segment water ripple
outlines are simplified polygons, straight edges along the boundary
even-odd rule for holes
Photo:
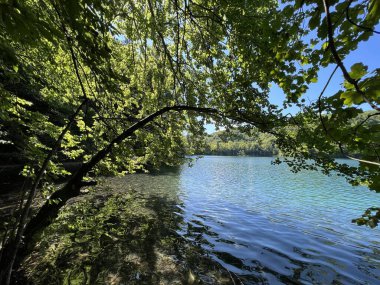
[[[190,242],[203,248],[208,255],[239,277],[246,284],[380,284],[380,230],[359,227],[351,223],[351,219],[360,216],[364,210],[371,206],[380,205],[380,196],[363,187],[352,187],[341,177],[328,177],[316,172],[291,173],[287,167],[270,165],[271,158],[227,157],[205,157],[196,162],[193,167],[183,166],[180,172],[153,176],[136,175],[128,177],[128,184],[162,195],[171,196],[178,204],[174,212],[183,220],[176,231]]]
[[[187,231],[203,236],[199,240],[201,245],[223,266],[237,274],[248,284],[373,284],[380,283],[379,238],[379,231],[356,226],[350,223],[351,219],[359,216],[364,209],[380,203],[379,197],[362,187],[353,188],[340,177],[327,177],[315,172],[291,173],[285,166],[272,166],[268,158],[247,158],[205,157],[197,162],[192,168],[184,167],[180,179],[184,209],[184,219],[196,224],[196,228],[192,225]]]

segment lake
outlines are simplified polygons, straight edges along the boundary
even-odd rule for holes
[[[352,187],[342,177],[334,176],[329,177],[317,172],[303,171],[296,174],[292,173],[286,165],[271,165],[271,158],[255,157],[230,157],[206,156],[196,161],[192,167],[184,165],[177,171],[154,175],[137,174],[118,179],[118,183],[145,191],[152,191],[161,195],[171,197],[177,201],[175,214],[181,217],[181,223],[176,231],[189,242],[202,247],[209,256],[238,277],[245,284],[380,284],[380,230],[357,226],[350,221],[360,216],[366,208],[380,205],[380,195],[370,191],[364,187]]]

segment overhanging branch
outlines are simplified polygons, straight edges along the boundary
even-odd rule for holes
[[[324,9],[325,9],[328,34],[329,48],[330,46],[330,48],[335,61],[339,67],[342,71],[344,77],[347,81],[348,82],[353,85],[355,89],[374,110],[380,111],[380,108],[373,103],[365,94],[360,88],[358,84],[358,81],[352,78],[348,72],[341,59],[336,49],[335,42],[333,36],[333,26],[331,21],[331,17],[329,9],[329,5],[327,2],[327,0],[323,0]]]

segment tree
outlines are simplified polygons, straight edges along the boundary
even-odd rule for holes
[[[370,119],[379,114],[379,70],[369,73],[363,63],[354,64],[349,72],[342,61],[358,44],[373,35],[380,16],[378,1],[283,1],[291,4],[279,7],[276,1],[220,1],[192,0],[144,1],[122,0],[107,2],[96,0],[68,1],[22,1],[6,0],[1,3],[0,33],[1,75],[1,134],[22,153],[25,161],[24,173],[33,182],[27,193],[27,202],[21,208],[16,230],[8,238],[1,255],[2,283],[7,284],[18,251],[21,259],[39,232],[55,218],[59,210],[69,198],[76,196],[87,177],[106,172],[132,172],[147,165],[178,164],[187,149],[198,143],[204,132],[204,123],[211,120],[218,125],[240,126],[241,131],[249,133],[253,128],[275,136],[278,147],[293,170],[321,168],[326,175],[336,170],[355,184],[363,183],[380,192],[378,124],[372,124]],[[330,95],[321,93],[318,102],[307,106],[300,98],[309,83],[315,81],[319,68],[334,62],[344,75],[344,90]],[[296,103],[303,111],[288,117],[267,99],[271,82],[278,84],[288,96],[285,105]],[[30,218],[30,205],[40,188],[46,194],[46,202],[34,217]],[[359,168],[336,163],[333,156],[338,148],[344,156],[360,160]],[[62,161],[80,161],[84,164],[72,176],[63,169]],[[59,175],[68,175],[66,185],[57,190],[50,185]],[[377,217],[370,214],[358,222],[377,226],[380,213],[377,208]],[[373,114],[357,119],[365,102],[375,110]],[[188,147],[183,137],[183,130],[190,136]],[[360,158],[352,157],[351,153],[360,153]]]

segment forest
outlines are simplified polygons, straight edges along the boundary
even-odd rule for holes
[[[203,155],[220,155],[243,156],[281,156],[281,153],[275,143],[275,136],[271,134],[262,133],[257,130],[253,129],[247,134],[235,129],[215,132],[206,136],[204,144],[196,153]],[[376,112],[372,111],[365,111],[349,122],[353,127],[359,124],[364,120],[369,117],[367,124],[374,126],[380,124],[379,118],[375,116]],[[335,152],[335,158],[344,158],[337,145]],[[352,155],[357,158],[360,158],[360,153],[353,153]]]
[[[212,155],[221,155],[246,156],[244,155],[253,156],[274,156],[278,154],[278,149],[274,143],[275,138],[271,135],[264,134],[259,132],[249,135],[235,131],[227,133],[223,131],[219,131],[207,136],[205,140],[205,145],[199,152],[199,154]]]
[[[362,185],[380,193],[380,68],[369,69],[366,62],[358,62],[348,67],[344,59],[362,43],[379,36],[380,2],[376,0],[277,0],[257,1],[229,0],[148,0],[144,1],[126,0],[105,1],[97,0],[2,0],[0,4],[0,165],[22,165],[18,179],[24,182],[19,190],[20,196],[10,223],[3,222],[0,261],[0,284],[14,284],[21,273],[22,262],[40,242],[44,232],[57,218],[70,199],[80,196],[82,187],[96,184],[97,177],[147,172],[165,166],[180,165],[207,144],[205,153],[221,152],[225,154],[257,154],[261,155],[280,154],[274,162],[287,164],[295,173],[303,169],[320,171],[324,174],[338,173],[353,185]],[[318,81],[318,71],[332,65],[333,71],[311,103],[303,98],[310,84]],[[204,125],[210,123],[227,130],[238,129],[235,140],[223,142],[223,132],[207,138]],[[372,207],[354,222],[376,228],[380,217],[380,208]],[[268,100],[272,84],[279,86],[286,96],[281,106]],[[331,93],[325,91],[332,80],[341,83],[340,88]],[[357,161],[356,166],[335,161],[337,156]],[[288,106],[297,106],[300,112],[286,113]],[[36,196],[41,200],[36,207]],[[76,165],[71,170],[66,165]]]

